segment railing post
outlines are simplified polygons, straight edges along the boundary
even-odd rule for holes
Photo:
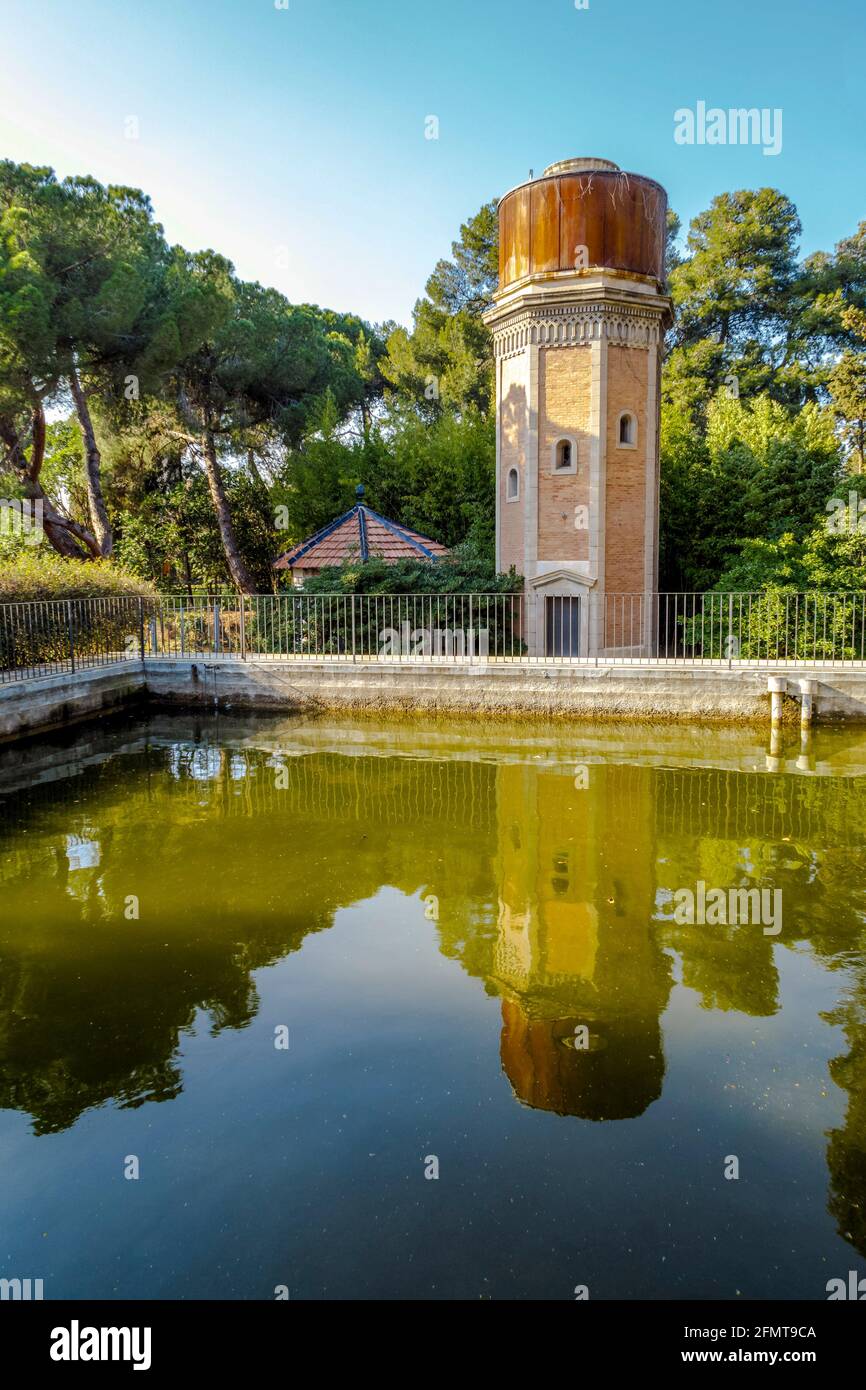
[[[245,617],[245,602],[246,596],[242,593],[240,597],[240,631],[241,657],[242,661],[246,659],[246,640]]]
[[[67,620],[68,638],[71,668],[71,672],[75,673],[75,652],[74,631],[72,613],[72,600],[66,600],[67,612]]]
[[[469,662],[472,663],[472,657],[474,645],[473,612],[473,597],[470,592],[469,599]]]
[[[598,590],[590,589],[588,595],[590,611],[589,615],[590,623],[590,631],[594,636],[595,640],[590,639],[594,648],[594,666],[598,668],[599,658],[599,646],[606,642],[606,633],[605,629],[606,615],[603,611],[600,616],[597,610],[601,600]],[[596,611],[593,614],[593,607]]]
[[[141,660],[143,666],[145,659],[144,617],[144,603],[143,596],[139,596],[139,629],[140,651]]]
[[[220,631],[220,608],[218,599],[214,599],[213,613],[214,617],[213,624],[213,634],[214,654],[219,655]]]

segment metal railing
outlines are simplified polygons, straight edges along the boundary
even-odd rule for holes
[[[143,646],[142,626],[146,603],[134,595],[80,599],[0,603],[0,683],[111,665],[132,660],[141,662]]]
[[[788,663],[837,666],[866,661],[866,591],[831,593],[789,593],[773,590],[764,592],[690,593],[639,595],[606,594],[597,599],[605,614],[598,644],[607,659],[758,666]]]
[[[171,596],[153,600],[125,597],[0,604],[0,683],[126,661],[151,659],[326,660],[338,662],[524,663],[761,666],[848,666],[866,662],[866,593],[736,593],[602,594],[589,588],[583,596],[509,593],[364,595],[292,592],[242,597],[234,593],[194,597]]]
[[[158,614],[152,614],[146,632],[147,654],[183,657],[209,654],[247,659],[317,659],[328,657],[356,660],[402,660],[477,661],[492,656],[517,660],[526,651],[522,635],[523,595],[487,594],[326,595],[291,593],[241,598],[236,595],[213,596],[205,599],[162,598]]]

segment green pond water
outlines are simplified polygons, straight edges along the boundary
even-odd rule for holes
[[[866,1267],[866,731],[824,731],[768,750],[759,732],[709,729],[392,724],[159,714],[96,724],[0,752],[0,1278],[43,1278],[45,1298],[273,1298],[280,1285],[294,1298],[572,1298],[579,1284],[594,1298],[826,1298],[826,1281]],[[698,885],[781,890],[782,925],[678,923],[675,894]]]

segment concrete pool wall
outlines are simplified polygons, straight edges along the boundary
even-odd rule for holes
[[[65,726],[81,720],[97,717],[146,698],[145,674],[139,662],[128,661],[105,667],[63,672],[37,678],[17,680],[0,686],[0,740],[6,740]]]
[[[866,721],[866,670],[783,664],[759,668],[700,665],[549,664],[515,665],[414,662],[348,663],[344,660],[187,660],[159,658],[17,681],[0,686],[0,739],[11,739],[95,717],[140,700],[175,706],[295,711],[340,710],[377,715],[388,711],[480,715],[487,719],[533,717],[629,721],[666,720],[766,724],[770,717],[769,679],[775,677],[786,681],[786,715],[796,719],[799,711],[799,679],[814,680],[814,715],[817,721]]]

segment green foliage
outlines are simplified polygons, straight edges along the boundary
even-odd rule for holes
[[[183,330],[172,317],[172,304],[164,286],[171,257],[148,198],[137,189],[102,185],[90,177],[70,177],[58,182],[52,170],[0,162],[0,374],[6,408],[17,409],[36,393],[50,399],[75,367],[102,391],[121,391],[126,375],[147,376],[149,366],[160,365],[158,345]]]
[[[344,400],[360,417],[362,438],[367,438],[371,427],[373,413],[383,394],[386,382],[381,368],[386,352],[386,341],[383,334],[353,314],[340,314],[330,310],[321,310],[312,305],[304,305],[305,309],[317,318],[325,332],[332,353],[334,379],[325,394],[333,401]]]
[[[465,311],[477,316],[492,303],[492,296],[498,285],[498,216],[496,199],[483,205],[477,213],[461,226],[459,239],[452,244],[453,261],[439,260],[426,285],[426,294],[436,307],[452,315]]]
[[[465,594],[476,593],[516,593],[522,590],[524,580],[513,571],[497,574],[493,566],[471,546],[456,548],[449,558],[434,562],[407,560],[390,565],[378,558],[323,570],[319,575],[304,582],[304,593],[406,594],[441,593]]]
[[[381,442],[378,435],[361,443],[338,434],[338,411],[332,395],[328,393],[322,407],[317,428],[297,447],[288,452],[275,482],[273,500],[276,508],[281,509],[287,520],[281,531],[282,549],[286,549],[325,526],[354,505],[356,488],[359,482],[365,481]]]
[[[470,545],[458,548],[448,559],[435,562],[406,560],[390,566],[379,558],[326,570],[305,582],[303,592],[287,599],[274,620],[280,624],[280,632],[269,637],[279,650],[374,653],[382,649],[382,631],[391,630],[404,636],[422,630],[486,632],[490,654],[521,651],[520,606],[508,597],[522,592],[523,580],[513,572],[496,575],[493,565]],[[474,597],[495,594],[498,598]]]
[[[394,388],[400,404],[416,411],[425,419],[435,419],[446,409],[463,410],[472,407],[486,413],[491,410],[493,382],[492,351],[489,331],[480,319],[466,311],[451,315],[422,300],[415,307],[413,332],[398,327],[388,339],[388,355],[383,364],[384,375]]]
[[[135,420],[139,400],[158,412],[175,411],[175,430],[193,450],[200,444],[226,565],[235,583],[262,585],[270,569],[261,562],[269,500],[259,498],[258,513],[243,501],[252,484],[239,480],[241,511],[236,519],[221,470],[252,445],[265,449],[276,439],[293,446],[301,439],[327,390],[336,402],[341,418],[356,409],[368,431],[371,409],[381,393],[383,341],[358,317],[291,305],[277,291],[238,280],[229,261],[211,251],[192,254],[167,246],[146,196],[134,189],[105,187],[89,177],[57,180],[51,170],[0,163],[0,419],[6,440],[21,437],[23,419],[30,419],[80,379],[108,445]],[[102,501],[101,459],[92,439],[88,454],[87,522],[96,534],[93,550],[111,550],[111,525]],[[39,460],[32,451],[27,462],[33,483],[39,480]],[[41,476],[42,487],[61,482],[48,471]],[[77,399],[84,429],[88,405]],[[61,484],[55,496],[69,496]]]
[[[678,317],[672,336],[671,364],[664,383],[665,399],[689,409],[695,417],[733,373],[738,377],[740,394],[751,395],[764,390],[779,391],[776,374],[785,359],[785,349],[791,333],[791,305],[798,274],[796,251],[801,227],[794,205],[777,190],[766,188],[720,195],[713,200],[709,209],[692,220],[687,239],[688,255],[670,271],[670,288]]]
[[[833,367],[828,376],[828,383],[834,412],[849,462],[849,467],[862,474],[866,471],[866,341],[859,339],[857,350],[847,349]],[[853,316],[849,313],[848,320],[852,321]]]
[[[793,414],[764,393],[753,400],[733,399],[722,391],[706,405],[706,428],[697,427],[686,405],[668,405],[662,410],[661,569],[663,589],[697,591],[712,588],[746,539],[776,539],[788,531],[803,539],[838,489],[841,468],[831,414],[813,403]]]
[[[795,591],[768,583],[758,591],[706,594],[679,618],[684,654],[717,658],[776,660],[862,659],[866,645],[866,609],[861,592]]]
[[[381,368],[386,381],[394,388],[398,407],[415,413],[422,419],[431,420],[448,411],[461,412],[472,409],[487,415],[493,405],[493,364],[491,336],[480,315],[491,302],[498,280],[498,226],[495,202],[489,202],[462,227],[460,239],[452,244],[453,261],[440,260],[426,285],[426,297],[416,303],[411,333],[398,326],[390,335]]]
[[[43,546],[38,554],[32,549],[0,564],[0,602],[89,599],[111,597],[154,597],[152,586],[112,564],[102,561],[87,564],[65,559]]]
[[[438,261],[414,310],[412,327],[372,326],[350,313],[291,304],[275,290],[242,281],[219,253],[169,247],[144,192],[0,161],[0,427],[12,470],[0,477],[0,493],[17,498],[28,486],[19,460],[36,464],[39,412],[64,402],[73,369],[86,388],[101,453],[101,481],[120,566],[162,589],[191,592],[234,585],[268,591],[274,556],[352,507],[359,482],[370,507],[473,558],[491,589],[495,507],[492,344],[481,317],[498,283],[497,203],[488,202],[462,225],[449,258]],[[844,468],[866,469],[866,221],[831,251],[798,260],[799,218],[791,201],[774,188],[723,193],[692,221],[683,246],[676,214],[668,213],[666,271],[677,314],[662,375],[660,588],[706,591],[720,582],[815,585],[863,583],[859,541],[828,537],[823,521],[828,498],[846,491]],[[73,527],[88,529],[94,520],[79,426],[74,416],[49,425],[40,486]],[[4,535],[0,557],[47,565],[50,551]],[[465,582],[442,566],[448,582]]]
[[[495,520],[495,439],[493,422],[471,409],[458,418],[448,412],[428,425],[411,413],[390,417],[362,443],[345,440],[336,433],[336,413],[330,409],[322,418],[320,431],[289,454],[274,491],[275,504],[285,507],[289,521],[283,537],[283,549],[320,529],[355,504],[357,484],[364,484],[366,504],[381,514],[450,547],[468,539],[493,562]]]
[[[667,288],[669,293],[671,275],[676,267],[682,263],[683,258],[679,249],[678,242],[681,231],[681,220],[672,208],[668,207],[666,217],[665,274]]]
[[[493,421],[476,409],[467,409],[459,418],[448,412],[429,425],[411,414],[396,419],[385,447],[378,452],[370,479],[370,504],[383,514],[452,548],[468,538],[493,561],[495,533],[495,435]]]
[[[88,518],[84,464],[84,450],[81,432],[77,419],[74,415],[47,425],[45,458],[40,479],[43,486],[50,495],[64,498],[66,511],[82,524],[86,524]]]
[[[220,592],[233,587],[205,479],[195,475],[136,498],[135,505],[119,514],[118,561],[130,572],[147,580],[163,592]],[[241,469],[229,477],[226,490],[240,544],[252,570],[258,592],[267,592],[273,588],[272,564],[277,545],[271,521],[267,487]]]
[[[719,578],[716,588],[752,591],[769,588],[783,592],[814,591],[831,592],[860,591],[866,589],[866,535],[853,529],[837,535],[828,528],[828,518],[819,523],[801,540],[789,531],[772,541],[759,538],[746,541]]]
[[[78,660],[112,653],[121,658],[138,649],[143,599],[148,606],[155,595],[150,586],[102,560],[87,564],[63,558],[42,545],[39,552],[26,551],[8,559],[0,559],[0,604],[9,604],[0,627],[0,669],[11,669],[69,662],[72,652]]]

